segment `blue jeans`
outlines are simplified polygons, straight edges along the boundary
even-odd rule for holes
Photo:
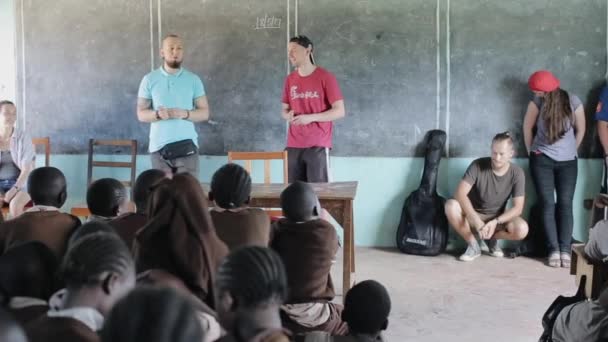
[[[549,253],[554,252],[563,252],[570,253],[573,228],[573,198],[575,190],[578,170],[577,165],[577,159],[566,161],[556,161],[543,154],[535,154],[533,151],[530,155],[530,170],[542,212],[543,226],[546,238],[546,243]]]
[[[3,179],[5,180],[0,180],[0,189],[2,193],[3,194],[9,191],[16,183],[16,179]]]

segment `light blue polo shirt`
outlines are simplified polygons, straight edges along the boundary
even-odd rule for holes
[[[177,108],[187,110],[194,110],[194,99],[205,95],[205,91],[204,86],[200,78],[195,74],[183,68],[173,75],[166,72],[162,66],[146,75],[141,81],[138,93],[138,97],[152,100],[153,109],[157,111],[160,107],[169,108]],[[177,119],[169,119],[151,123],[149,139],[149,152],[151,153],[159,150],[167,144],[181,140],[190,139],[198,146],[198,136],[193,122],[187,120]]]

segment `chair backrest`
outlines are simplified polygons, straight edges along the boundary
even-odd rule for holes
[[[32,142],[35,148],[38,146],[42,146],[44,147],[45,161],[45,166],[49,166],[50,164],[50,138],[48,137],[41,137],[39,138],[34,138],[33,137]]]
[[[251,175],[252,169],[252,161],[257,160],[264,160],[264,184],[271,184],[271,160],[283,160],[283,183],[288,184],[288,151],[264,152],[240,152],[228,151],[228,162],[231,163],[235,161],[244,161],[244,167]]]
[[[120,168],[130,168],[130,181],[121,181],[125,186],[131,188],[131,198],[133,195],[133,186],[135,182],[136,174],[137,141],[138,140],[107,140],[89,139],[88,164],[87,185],[87,189],[93,181],[93,167]],[[96,146],[130,147],[130,162],[99,161],[93,160],[94,148]]]

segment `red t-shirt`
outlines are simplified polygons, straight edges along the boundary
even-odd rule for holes
[[[343,99],[343,97],[335,76],[328,71],[320,67],[316,67],[312,74],[304,77],[300,76],[297,70],[288,75],[285,81],[284,90],[282,98],[282,102],[289,105],[296,115],[301,115],[321,113],[331,109],[331,104],[335,102]],[[290,125],[288,133],[287,147],[303,148],[314,147],[332,147],[332,140],[333,122],[314,122],[307,125]]]

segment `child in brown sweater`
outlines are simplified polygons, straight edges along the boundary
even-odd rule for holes
[[[67,242],[71,235],[81,224],[78,218],[69,214],[60,212],[59,208],[65,203],[67,196],[67,186],[65,177],[59,169],[52,167],[41,167],[32,171],[28,179],[28,191],[34,206],[18,217],[14,219],[7,221],[0,225],[0,254],[13,245],[29,241],[40,241],[49,247],[60,260],[64,256],[67,246]]]
[[[218,237],[224,241],[230,250],[243,246],[257,245],[262,246],[268,246],[270,234],[270,219],[264,211],[258,208],[252,208],[248,207],[251,191],[251,178],[247,171],[239,165],[230,163],[225,165],[216,171],[212,178],[211,187],[209,194],[209,199],[215,202],[215,206],[211,211],[211,215]]]
[[[25,330],[30,342],[55,341],[96,342],[100,340],[97,333],[103,326],[104,317],[108,314],[113,305],[133,288],[135,284],[135,270],[134,263],[129,250],[121,239],[113,234],[100,232],[91,234],[76,241],[67,252],[60,269],[60,275],[66,285],[66,293],[60,308],[50,310],[47,314],[27,324]]]
[[[56,276],[59,264],[57,257],[46,245],[38,241],[30,241],[10,248],[7,252],[0,257],[0,305],[6,308],[20,324],[24,324],[46,313],[49,309],[48,301],[51,296],[60,286],[59,282]]]
[[[227,334],[216,342],[224,342],[251,341],[262,342],[290,342],[290,333],[282,327],[279,309],[286,298],[288,289],[286,272],[279,256],[269,248],[256,246],[248,246],[232,251],[224,260],[218,270],[218,275],[215,285],[218,317]]]
[[[273,228],[274,234],[271,246],[281,257],[287,270],[290,293],[286,304],[282,306],[282,316],[284,326],[296,334],[319,330],[342,336],[348,329],[341,319],[342,306],[331,302],[335,296],[333,283],[330,274],[333,259],[339,247],[337,234],[333,226],[328,222],[318,217],[321,210],[318,198],[309,184],[297,181],[285,189],[281,195],[281,205],[285,218],[276,222]]]
[[[380,342],[385,341],[381,333],[388,328],[388,319],[391,308],[391,301],[388,292],[384,286],[378,282],[373,280],[366,280],[357,284],[346,294],[344,310],[342,313],[342,317],[349,327],[349,334],[346,336],[332,336],[325,332],[313,332],[302,338],[295,339],[298,342]]]
[[[156,169],[152,169],[142,172],[137,178],[133,190],[133,199],[135,203],[136,211],[122,214],[108,222],[114,228],[116,232],[125,242],[131,249],[137,231],[147,224],[148,219],[147,216],[147,209],[148,199],[153,185],[166,177],[163,171]]]

